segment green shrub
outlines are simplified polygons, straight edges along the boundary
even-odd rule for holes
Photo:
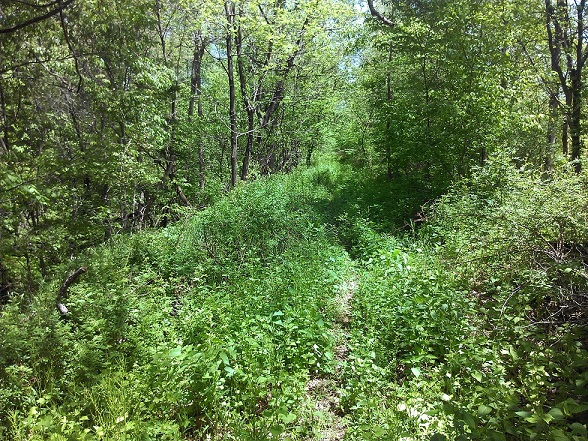
[[[455,417],[455,431],[463,436],[498,440],[526,436],[537,439],[586,439],[585,426],[580,430],[575,415],[585,410],[587,398],[583,390],[587,373],[585,363],[587,353],[581,335],[585,332],[586,304],[583,294],[588,290],[588,280],[585,276],[586,251],[584,244],[588,242],[588,205],[586,176],[573,174],[568,169],[556,170],[549,178],[532,169],[516,168],[507,160],[498,157],[438,201],[433,209],[433,221],[420,233],[443,245],[439,254],[447,270],[456,274],[461,288],[469,291],[478,311],[477,333],[462,342],[462,352],[453,353],[450,360],[452,380],[447,389],[454,401],[445,404],[445,409]]]

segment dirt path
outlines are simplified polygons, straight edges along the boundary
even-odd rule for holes
[[[351,300],[358,286],[356,274],[352,272],[349,278],[341,285],[337,300],[339,307],[338,314],[334,329],[337,336],[337,342],[334,350],[335,372],[327,377],[312,378],[307,385],[307,389],[309,400],[315,411],[320,412],[324,417],[317,439],[323,441],[336,441],[343,440],[346,432],[346,422],[340,406],[340,374],[343,364],[347,362],[348,351],[348,340],[347,329],[350,321],[351,305]]]

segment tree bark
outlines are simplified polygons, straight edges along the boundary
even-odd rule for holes
[[[387,176],[388,179],[391,180],[393,176],[392,174],[391,153],[390,137],[389,133],[390,129],[390,121],[387,116],[386,127],[386,154]],[[387,94],[386,96],[388,104],[391,105],[392,97],[392,90],[391,81],[390,66],[388,66],[387,71],[386,80]],[[389,44],[389,51],[388,60],[389,64],[391,63],[393,54],[393,44],[391,41]]]
[[[69,312],[67,308],[63,303],[68,292],[69,287],[76,281],[79,276],[87,271],[87,267],[81,267],[76,270],[70,273],[63,283],[59,290],[58,295],[56,301],[56,306],[61,315],[67,315]]]
[[[58,5],[58,7],[46,13],[36,17],[30,19],[8,28],[0,28],[0,34],[7,33],[12,33],[17,31],[23,28],[47,19],[53,16],[58,14],[75,1],[73,0],[68,0],[63,3],[57,1],[53,3]]]
[[[240,24],[236,30],[235,39],[235,43],[237,55],[237,63],[240,88],[243,101],[248,117],[247,136],[246,146],[241,171],[241,180],[247,180],[249,171],[249,167],[254,141],[254,127],[256,107],[255,97],[250,101],[247,91],[247,81],[245,74],[244,58],[242,49],[242,32]]]
[[[586,5],[586,0],[581,0],[576,7],[577,15],[576,32],[576,68],[571,70],[572,92],[572,104],[571,127],[572,149],[571,159],[573,162],[576,173],[580,173],[582,168],[581,160],[582,142],[581,135],[582,107],[583,101],[582,97],[583,89],[582,73],[584,64],[586,60],[586,51],[583,46],[585,29],[584,24],[584,13]]]
[[[236,108],[236,101],[232,45],[236,6],[231,2],[225,2],[225,11],[227,23],[226,38],[227,62],[227,71],[229,90],[229,111],[230,127],[231,157],[231,186],[235,188],[237,181],[237,139]]]
[[[572,104],[570,124],[571,145],[572,149],[571,153],[571,157],[576,173],[580,173],[582,167],[580,157],[582,149],[581,130],[581,116],[582,94],[582,88],[581,69],[579,68],[572,71],[572,89],[573,93],[572,98]]]
[[[554,92],[550,93],[549,108],[549,118],[548,122],[547,145],[547,150],[544,156],[544,165],[545,171],[550,172],[553,170],[553,163],[556,149],[557,135],[558,103],[558,99]]]
[[[571,140],[571,159],[574,164],[574,169],[578,174],[581,170],[581,156],[583,148],[581,136],[582,126],[582,100],[583,89],[582,72],[588,57],[588,50],[584,45],[584,35],[585,31],[584,16],[586,5],[586,0],[576,2],[576,19],[570,17],[567,0],[557,0],[555,6],[552,0],[545,0],[546,28],[551,61],[551,68],[558,78],[566,100],[565,119],[562,129],[562,148],[564,155],[568,155],[568,136]],[[565,59],[565,71],[562,65]]]
[[[285,65],[276,67],[275,71],[279,78],[276,83],[270,101],[260,113],[258,108],[255,110],[259,112],[260,129],[255,139],[258,146],[261,148],[263,138],[261,134],[263,130],[267,129],[270,124],[271,118],[278,109],[285,96],[285,92],[286,86],[285,82],[294,66],[296,60],[303,48],[304,43],[303,39],[309,22],[308,16],[303,23],[296,42],[296,48],[286,61]],[[266,156],[269,158],[273,152],[270,151]]]
[[[2,133],[0,136],[0,155],[7,154],[9,151],[9,125],[7,113],[6,108],[6,103],[3,84],[0,78],[0,111],[1,113],[0,118],[0,122]]]

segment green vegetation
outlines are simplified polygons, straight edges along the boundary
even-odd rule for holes
[[[245,185],[211,208],[163,231],[123,237],[86,255],[70,265],[86,265],[91,269],[71,289],[67,301],[71,314],[63,321],[54,308],[56,284],[49,284],[27,305],[7,305],[1,319],[3,383],[11,386],[2,390],[2,420],[6,435],[18,439],[42,439],[51,433],[76,438],[178,438],[181,434],[194,436],[230,434],[234,438],[293,430],[301,436],[312,429],[313,413],[304,408],[305,385],[311,374],[326,373],[333,369],[333,335],[330,326],[338,309],[333,297],[338,286],[346,278],[351,262],[333,234],[308,207],[328,199],[328,189],[316,183],[331,171],[318,169]]]
[[[0,440],[197,440],[588,441],[588,173],[586,169],[586,63],[588,59],[587,1],[581,0],[367,0],[367,5],[345,0],[59,0],[3,0],[0,6]]]
[[[69,269],[84,265],[90,269],[68,290],[68,317],[61,317],[54,307],[58,283],[48,283],[30,300],[16,298],[3,309],[0,331],[2,338],[2,436],[11,439],[170,439],[210,437],[218,439],[318,438],[328,416],[314,408],[306,386],[312,378],[333,378],[349,439],[537,439],[586,439],[586,350],[583,344],[585,314],[580,301],[587,284],[582,262],[583,244],[587,239],[585,179],[569,173],[548,181],[497,159],[434,204],[431,221],[421,229],[393,235],[382,233],[384,208],[377,203],[377,194],[396,194],[398,207],[408,200],[400,183],[366,182],[365,174],[323,159],[316,167],[243,185],[208,209],[163,230],[121,236],[67,264]],[[357,280],[348,327],[340,331],[334,326],[341,309],[337,294],[352,277]],[[342,360],[335,355],[340,332],[347,334],[348,353]]]
[[[352,350],[348,369],[350,379],[343,397],[353,423],[349,433],[352,439],[586,439],[587,373],[586,364],[584,294],[587,288],[583,249],[586,238],[586,180],[567,171],[547,182],[539,174],[496,160],[476,172],[471,179],[455,187],[434,205],[430,222],[410,238],[383,237],[360,259],[364,275],[353,305]],[[371,237],[363,230],[359,237]]]

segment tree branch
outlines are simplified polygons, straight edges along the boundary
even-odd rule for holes
[[[380,21],[385,25],[391,28],[395,27],[395,23],[390,20],[384,16],[376,10],[373,4],[373,0],[367,0],[368,5],[371,15],[376,18]]]
[[[42,9],[53,6],[59,3],[61,1],[59,0],[55,0],[49,3],[41,5],[35,4],[22,0],[8,0],[14,3],[17,3],[22,4],[29,7],[37,9]]]
[[[65,40],[67,44],[69,51],[73,58],[76,72],[78,76],[78,80],[77,93],[79,93],[81,89],[83,81],[83,77],[81,73],[77,56],[70,39],[66,24],[66,21],[64,15],[63,10],[59,11],[60,21]]]
[[[25,21],[18,24],[14,26],[7,28],[0,29],[0,34],[11,33],[15,32],[20,29],[39,22],[49,18],[59,13],[68,6],[74,2],[74,0],[68,0],[63,3],[58,3],[59,5],[58,7],[44,14]]]

